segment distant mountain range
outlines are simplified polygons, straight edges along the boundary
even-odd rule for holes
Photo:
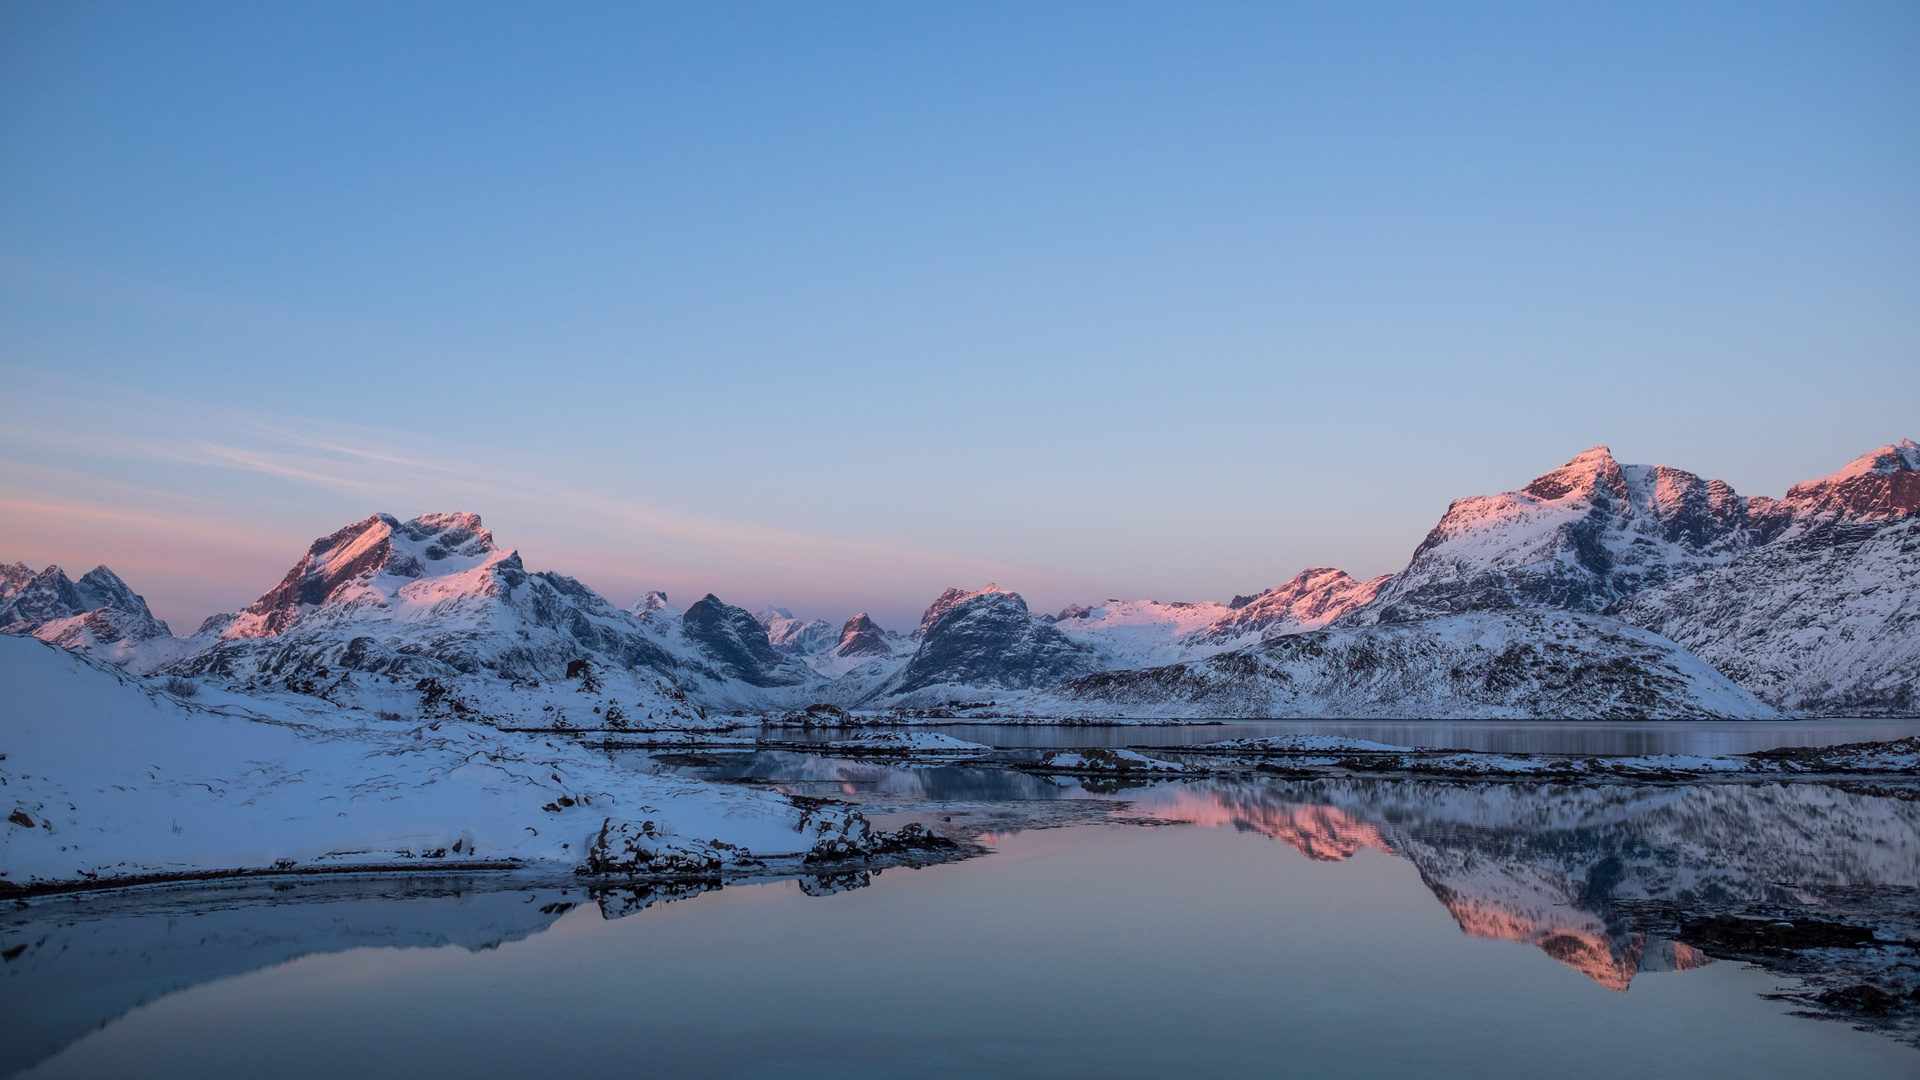
[[[208,618],[191,637],[178,637],[106,566],[72,580],[58,567],[0,566],[0,632],[32,635],[148,675],[214,680],[248,694],[301,694],[397,716],[463,716],[509,727],[621,731],[722,727],[819,703],[905,718],[1331,716],[1368,717],[1771,717],[1783,715],[1920,715],[1920,446],[1903,439],[1771,500],[1667,466],[1621,465],[1599,446],[1512,492],[1456,500],[1399,573],[1361,582],[1334,568],[1308,568],[1282,585],[1217,604],[1116,600],[1035,616],[1018,594],[996,586],[942,593],[910,635],[884,630],[863,612],[836,626],[771,607],[755,614],[708,595],[680,610],[656,592],[623,611],[572,577],[526,570],[518,552],[500,550],[476,514],[374,515],[315,541],[280,583],[242,611]]]

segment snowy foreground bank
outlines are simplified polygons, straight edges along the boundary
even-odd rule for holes
[[[465,722],[397,722],[295,696],[280,700],[206,690],[185,701],[107,664],[35,639],[0,635],[0,814],[0,893],[39,886],[161,878],[233,871],[545,864],[613,872],[711,873],[768,859],[843,856],[900,841],[868,830],[864,818],[829,807],[804,807],[776,793],[627,771],[567,740],[503,732]]]

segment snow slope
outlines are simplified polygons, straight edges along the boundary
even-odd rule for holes
[[[1335,717],[1450,719],[1457,718],[1769,718],[1778,714],[1693,655],[1655,634],[1600,616],[1549,610],[1469,613],[1379,626],[1338,628],[1274,637],[1256,645],[1191,663],[1091,674],[1042,691],[997,701],[999,710],[1017,715],[1122,718]]]
[[[24,636],[0,636],[0,810],[0,880],[14,885],[217,870],[376,864],[437,866],[481,859],[577,864],[606,819],[646,819],[679,836],[744,845],[760,857],[805,852],[814,841],[796,831],[803,815],[790,801],[772,793],[630,772],[571,742],[496,731],[478,724],[397,722],[318,703],[306,708],[293,698],[254,698],[208,689],[186,701],[101,662]]]
[[[1218,602],[1184,602],[1164,603],[1154,600],[1108,600],[1098,606],[1072,606],[1045,620],[1070,640],[1094,650],[1104,667],[1138,667],[1179,661],[1226,647],[1194,649],[1188,641],[1236,613]]]

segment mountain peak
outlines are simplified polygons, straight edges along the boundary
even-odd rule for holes
[[[260,597],[231,623],[221,635],[226,639],[276,636],[286,631],[307,611],[323,605],[361,601],[382,605],[401,585],[371,589],[375,578],[410,580],[429,578],[449,579],[491,561],[504,568],[519,569],[516,553],[500,553],[477,513],[430,513],[402,522],[390,514],[376,513],[316,540],[277,586]]]
[[[1381,588],[1375,601],[1352,617],[1363,622],[1394,621],[1479,608],[1538,607],[1593,611],[1637,590],[1729,561],[1750,547],[1747,506],[1728,485],[1673,468],[1619,464],[1606,446],[1595,446],[1515,492],[1458,499],[1418,547],[1406,569]]]
[[[891,655],[892,648],[883,631],[864,611],[845,621],[833,655],[841,657],[880,656]]]
[[[1362,583],[1336,567],[1312,567],[1300,572],[1282,585],[1251,596],[1236,596],[1227,614],[1198,634],[1198,641],[1220,641],[1251,633],[1266,635],[1316,629],[1370,603],[1390,578],[1386,575]]]
[[[1624,494],[1621,469],[1606,445],[1600,445],[1585,450],[1559,468],[1537,478],[1522,489],[1520,493],[1544,502],[1557,501],[1570,495],[1589,496],[1602,484]]]
[[[1757,496],[1749,502],[1749,515],[1756,542],[1769,543],[1790,531],[1798,537],[1825,531],[1835,525],[1884,521],[1920,512],[1920,446],[1907,438],[1862,454],[1831,475],[1794,485],[1780,501]]]
[[[937,619],[950,609],[977,597],[996,595],[1010,597],[1023,614],[1027,611],[1024,599],[1018,594],[990,582],[980,589],[969,591],[951,586],[943,592],[926,611],[920,624],[912,636],[917,639],[922,637]]]
[[[1824,480],[1833,481],[1868,475],[1890,476],[1896,473],[1920,471],[1920,447],[1910,439],[1902,439],[1897,443],[1889,444],[1863,454]]]

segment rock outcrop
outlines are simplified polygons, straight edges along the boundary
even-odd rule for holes
[[[1048,685],[1095,670],[1099,665],[1093,650],[1068,638],[1055,627],[1033,616],[1021,596],[992,584],[971,593],[949,588],[928,610],[917,633],[920,645],[910,660],[869,698],[882,703],[914,696],[935,697],[955,689],[984,690],[1025,689]]]

